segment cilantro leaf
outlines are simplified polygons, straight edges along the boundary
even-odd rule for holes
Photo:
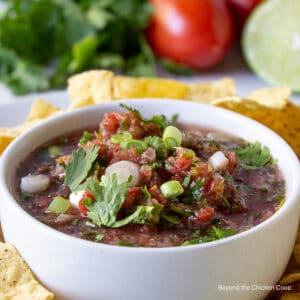
[[[100,183],[94,179],[91,180],[87,188],[94,196],[96,200],[91,207],[89,207],[88,217],[95,225],[99,226],[104,225],[110,227],[114,227],[116,220],[118,214],[126,198],[127,193],[129,186],[129,182],[127,181],[119,185],[118,186],[117,176],[114,172],[111,176],[107,175],[102,176]]]
[[[141,113],[140,111],[123,103],[121,103],[120,106],[128,111],[133,113],[144,122],[149,122],[154,123],[160,126],[161,129],[163,129],[169,125],[169,123],[165,115],[156,115],[154,116],[150,119],[145,118]]]
[[[252,170],[259,168],[267,164],[271,159],[271,155],[268,147],[264,146],[263,146],[258,142],[254,142],[256,143],[244,145],[239,148],[235,150],[235,152],[239,160],[241,167]]]
[[[147,121],[150,122],[154,123],[158,125],[159,125],[161,129],[162,129],[166,128],[169,124],[169,123],[165,115],[155,115],[157,116],[153,116],[150,120]]]
[[[121,103],[120,106],[121,107],[128,111],[134,113],[140,120],[141,118],[141,120],[146,122],[147,120],[141,113],[140,111],[123,103]]]
[[[144,224],[148,222],[159,222],[159,215],[163,207],[162,205],[144,206],[138,206],[134,212],[128,216],[120,220],[117,220],[118,214],[126,198],[129,185],[128,181],[118,185],[116,174],[102,176],[100,183],[94,179],[91,179],[87,188],[94,196],[96,200],[91,206],[88,206],[89,211],[87,215],[91,222],[99,227],[102,225],[109,227],[116,228],[129,224],[129,223]]]
[[[76,151],[75,150],[72,152],[72,156],[69,160],[66,166],[66,172],[64,184],[69,187],[72,192],[78,190],[82,182],[87,178],[88,174],[92,167],[92,166],[98,155],[99,147],[90,147],[85,153],[85,150],[81,148]]]

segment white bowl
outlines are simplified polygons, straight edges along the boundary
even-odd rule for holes
[[[121,110],[116,102],[83,108],[47,120],[16,139],[7,149],[1,158],[0,175],[0,214],[5,240],[14,244],[41,282],[51,290],[55,292],[59,299],[83,300],[104,299],[138,299],[167,299],[211,300],[222,299],[260,299],[264,297],[280,277],[284,270],[291,254],[298,225],[300,210],[299,200],[300,190],[300,168],[298,159],[288,145],[274,132],[254,121],[232,112],[211,106],[182,101],[150,100],[130,100],[128,104],[137,108],[146,116],[161,113],[169,117],[175,113],[179,113],[179,121],[222,130],[243,138],[250,142],[259,141],[270,148],[273,157],[277,160],[286,182],[286,202],[280,210],[269,219],[249,230],[228,238],[210,243],[186,247],[156,248],[136,248],[105,245],[72,237],[45,225],[33,218],[18,205],[13,196],[14,181],[17,167],[34,149],[53,138],[82,128],[97,124],[106,112]]]

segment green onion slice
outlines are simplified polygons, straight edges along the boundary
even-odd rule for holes
[[[160,189],[162,193],[165,198],[173,198],[178,196],[184,193],[184,190],[180,182],[176,180],[172,180],[166,182],[160,186]]]
[[[49,212],[54,213],[58,215],[65,213],[70,207],[71,205],[69,201],[67,199],[57,196],[58,197],[54,197],[52,201],[46,210],[46,212]]]
[[[169,126],[165,128],[162,138],[165,145],[168,149],[172,149],[181,145],[182,141],[182,134],[180,130],[174,126]]]

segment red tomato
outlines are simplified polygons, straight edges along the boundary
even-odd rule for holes
[[[246,21],[248,17],[252,11],[262,0],[226,0],[232,13],[237,30],[238,34],[240,34]]]
[[[223,59],[233,40],[233,22],[229,11],[224,0],[150,0],[154,7],[154,12],[151,23],[147,31],[148,39],[156,54],[197,69],[201,69],[211,67]]]
[[[201,208],[194,218],[194,222],[204,225],[205,224],[209,224],[211,221],[215,213],[215,211],[213,207],[204,207],[206,208]]]
[[[82,203],[88,198],[89,198],[93,201],[95,201],[95,197],[88,191],[85,191],[81,199],[80,200],[78,205],[79,209],[80,212],[85,215],[86,215],[88,211],[87,207]]]
[[[175,168],[183,171],[189,169],[192,163],[193,159],[191,158],[187,158],[183,156],[181,157],[180,157],[175,161],[174,166]]]

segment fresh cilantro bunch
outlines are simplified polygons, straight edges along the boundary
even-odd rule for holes
[[[60,87],[64,85],[67,77],[73,73],[92,68],[102,68],[117,69],[131,75],[155,76],[155,58],[144,37],[143,32],[148,24],[152,9],[147,0],[12,0],[6,2],[6,7],[0,18],[0,80],[9,86],[14,93],[19,94],[45,90],[49,88]]]

